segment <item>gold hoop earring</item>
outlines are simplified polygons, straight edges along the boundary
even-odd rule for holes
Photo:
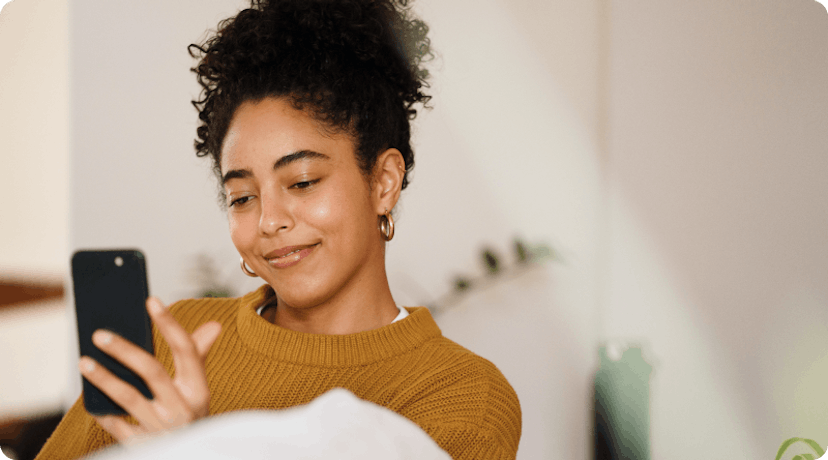
[[[386,208],[385,215],[380,216],[379,229],[385,241],[391,241],[394,236],[394,222],[390,213]]]
[[[240,256],[240,263],[241,269],[244,273],[246,275],[250,277],[258,277],[258,275],[247,267],[245,261],[242,256],[241,258]]]

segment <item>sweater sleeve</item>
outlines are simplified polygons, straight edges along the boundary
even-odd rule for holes
[[[516,458],[521,431],[521,413],[517,395],[503,378],[504,387],[498,382],[489,388],[482,417],[475,422],[450,420],[437,424],[426,424],[423,428],[434,440],[456,460],[512,460]]]
[[[481,358],[475,358],[470,367],[476,371],[477,376],[460,380],[460,384],[436,393],[423,400],[421,406],[416,409],[423,412],[424,417],[416,422],[455,460],[515,460],[522,429],[522,415],[517,394],[499,370],[491,363]]]
[[[69,410],[37,456],[35,460],[66,460],[75,459],[112,444],[116,441],[97,424],[93,418],[84,410],[82,395]]]
[[[454,423],[431,427],[426,427],[425,431],[433,438],[438,445],[451,455],[453,460],[516,460],[516,451],[503,443],[477,425]]]

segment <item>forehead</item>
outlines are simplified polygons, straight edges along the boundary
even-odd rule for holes
[[[230,169],[251,167],[258,162],[271,163],[286,155],[303,150],[310,150],[326,154],[335,162],[354,162],[354,139],[346,133],[336,133],[322,123],[316,120],[305,111],[294,108],[290,102],[284,99],[267,98],[260,101],[249,101],[241,104],[236,111],[230,124],[222,146],[221,163],[222,172]]]

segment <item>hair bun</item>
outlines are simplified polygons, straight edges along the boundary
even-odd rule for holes
[[[251,7],[220,23],[217,33],[202,45],[190,45],[191,54],[202,59],[194,69],[202,89],[201,99],[193,101],[202,123],[197,130],[196,151],[199,156],[211,155],[215,169],[219,173],[221,144],[234,111],[242,102],[267,97],[290,97],[297,107],[310,110],[316,118],[334,128],[354,134],[361,167],[369,173],[380,150],[393,147],[401,151],[409,171],[413,166],[409,120],[416,116],[415,103],[426,104],[431,97],[422,92],[427,86],[428,72],[422,64],[432,57],[426,24],[414,16],[406,0],[252,0]]]

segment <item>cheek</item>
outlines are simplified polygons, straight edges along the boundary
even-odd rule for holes
[[[249,250],[255,239],[255,229],[251,233],[250,225],[244,217],[231,214],[228,215],[229,231],[231,239],[238,252],[243,253]]]
[[[329,232],[334,231],[338,233],[348,229],[347,217],[353,214],[355,206],[347,193],[343,193],[343,186],[332,186],[328,191],[328,193],[320,194],[314,198],[311,202],[304,203],[300,208],[304,218],[315,227],[320,229],[324,229]]]
[[[344,243],[351,245],[359,245],[358,239],[366,237],[366,225],[370,225],[370,204],[365,197],[356,192],[362,192],[358,188],[355,192],[352,187],[338,187],[319,197],[311,204],[303,209],[304,219],[314,227]]]
[[[337,200],[331,196],[324,196],[316,200],[309,206],[303,210],[306,217],[309,221],[314,223],[319,226],[326,227],[334,223],[333,221],[337,220],[336,210],[337,206]]]

